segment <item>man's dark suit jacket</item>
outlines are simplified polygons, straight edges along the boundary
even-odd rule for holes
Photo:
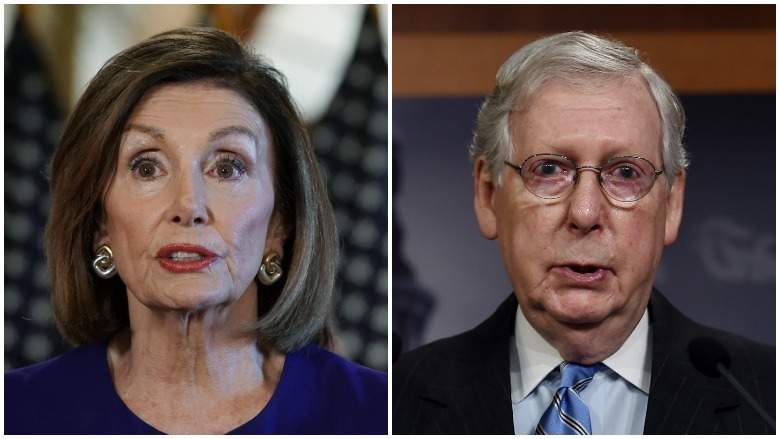
[[[509,343],[513,334],[517,301],[513,294],[484,322],[468,332],[423,346],[402,356],[393,366],[393,434],[513,434],[513,416],[510,396]],[[745,403],[724,378],[710,378],[697,371],[689,360],[687,349],[689,341],[698,337],[709,337],[722,343],[731,358],[731,370],[738,380],[773,417],[775,412],[775,348],[757,343],[738,336],[699,325],[680,313],[658,292],[654,290],[649,305],[649,314],[652,331],[652,365],[650,390],[644,430],[644,434],[759,434],[772,432],[750,406]]]

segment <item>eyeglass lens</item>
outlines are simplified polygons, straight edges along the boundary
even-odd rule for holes
[[[655,169],[651,163],[643,158],[633,157],[616,157],[605,163],[600,167],[593,167],[587,166],[583,169],[593,169],[600,174],[600,182],[607,195],[619,201],[634,201],[644,196],[650,189],[655,181],[656,175]],[[542,198],[557,198],[562,196],[576,181],[578,173],[583,172],[582,167],[578,169],[576,165],[566,157],[552,154],[540,154],[528,158],[521,168],[521,175],[526,186],[531,192]]]

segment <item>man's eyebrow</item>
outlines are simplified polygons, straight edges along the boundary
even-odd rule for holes
[[[138,131],[148,135],[160,141],[165,141],[165,136],[164,131],[158,128],[148,126],[140,124],[131,124],[126,127],[125,132],[130,131]]]
[[[209,142],[214,142],[220,139],[231,135],[238,134],[244,135],[252,139],[256,146],[258,143],[258,139],[256,133],[245,126],[237,125],[222,128],[213,132],[209,137]]]

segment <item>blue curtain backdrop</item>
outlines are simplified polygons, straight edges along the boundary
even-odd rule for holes
[[[691,155],[682,226],[677,242],[665,250],[655,284],[673,303],[699,322],[733,332],[770,344],[775,342],[775,95],[724,95],[720,96],[681,96],[689,120],[685,143]],[[481,238],[473,212],[471,169],[467,149],[481,97],[468,98],[403,98],[394,100],[393,113],[394,134],[399,144],[394,150],[401,176],[394,198],[395,228],[403,231],[404,241],[393,249],[394,258],[403,258],[414,272],[416,284],[433,296],[434,305],[417,326],[402,334],[405,351],[417,344],[467,330],[486,318],[511,291],[496,243]],[[402,319],[401,310],[394,308],[394,321]]]

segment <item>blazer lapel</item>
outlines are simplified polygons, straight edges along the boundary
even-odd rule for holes
[[[437,420],[437,428],[440,433],[489,434],[513,434],[513,426],[509,382],[508,358],[501,358],[497,355],[481,363],[481,370],[469,374],[470,381],[457,386],[429,388],[427,394],[421,395],[422,398],[441,405],[442,409]]]
[[[654,357],[650,393],[645,424],[644,434],[714,434],[729,421],[728,413],[739,406],[738,394],[729,389],[705,383],[703,379],[690,372],[690,364],[667,357],[657,364]]]
[[[509,373],[509,344],[514,325],[514,316],[517,306],[516,300],[512,294],[497,310],[490,318],[471,332],[469,343],[471,350],[464,350],[464,355],[453,359],[448,367],[457,370],[458,381],[450,385],[430,385],[419,397],[438,407],[435,420],[429,433],[444,434],[514,434]]]
[[[658,292],[654,290],[650,305],[650,313],[653,335],[653,354],[651,383],[644,429],[644,434],[714,434],[735,420],[730,416],[739,405],[739,396],[731,389],[723,385],[721,381],[705,377],[694,368],[688,359],[687,345],[693,334],[693,330],[684,317]]]

